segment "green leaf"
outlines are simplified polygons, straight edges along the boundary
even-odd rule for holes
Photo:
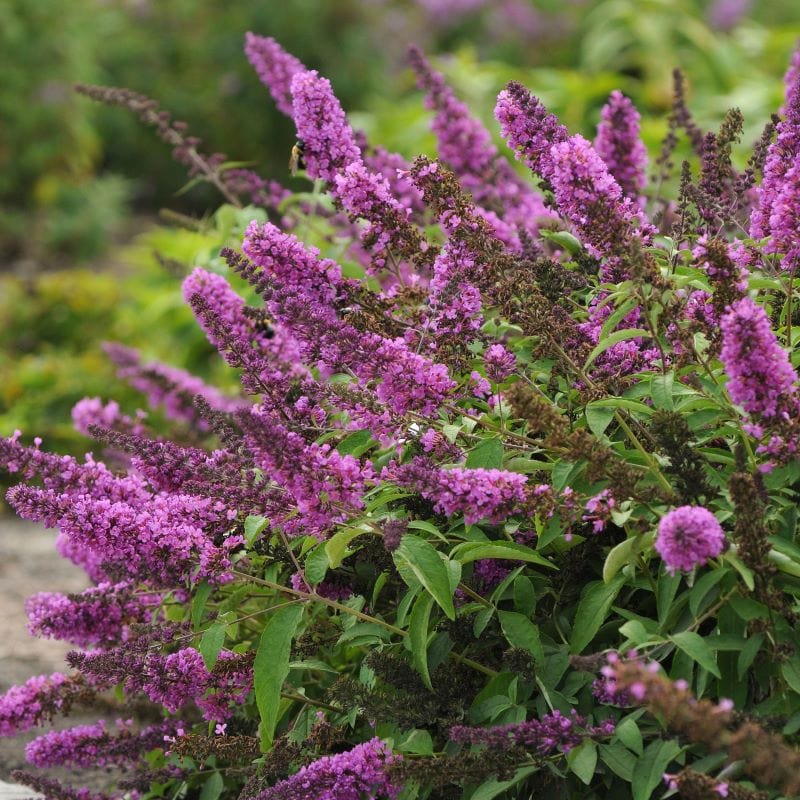
[[[585,372],[589,367],[601,354],[614,345],[622,341],[634,338],[641,337],[649,338],[650,335],[648,331],[644,329],[635,328],[618,331],[610,334],[605,338],[599,342],[597,346],[592,350],[583,367]]]
[[[224,788],[224,783],[223,778],[220,772],[214,772],[205,782],[199,796],[199,800],[218,800],[222,793]]]
[[[303,614],[303,607],[299,605],[289,605],[279,609],[271,615],[261,635],[254,665],[254,685],[256,701],[261,719],[260,731],[262,751],[266,752],[270,748],[279,719],[279,713],[282,685],[289,671],[289,659],[292,641]]]
[[[657,409],[672,410],[674,406],[672,390],[675,375],[671,372],[663,375],[657,375],[652,378],[650,389],[654,405]]]
[[[588,427],[597,438],[602,438],[606,429],[615,416],[615,409],[607,406],[599,405],[593,403],[586,406],[585,413]]]
[[[566,231],[559,231],[544,229],[540,230],[540,236],[545,239],[549,240],[565,250],[571,255],[578,255],[583,249],[581,243],[574,235]]]
[[[519,783],[532,774],[537,771],[538,767],[532,766],[518,769],[512,778],[504,781],[500,781],[493,779],[484,783],[471,795],[470,800],[493,800],[501,795],[508,789]]]
[[[371,446],[373,442],[370,431],[366,430],[361,430],[353,433],[341,441],[336,447],[337,451],[343,455],[351,454],[355,456],[359,456]]]
[[[580,653],[592,640],[604,622],[607,614],[624,583],[624,576],[618,575],[608,583],[600,581],[591,583],[582,598],[577,609],[570,642],[570,652],[574,654]]]
[[[641,755],[643,751],[643,738],[641,732],[635,719],[629,716],[618,725],[615,730],[615,734],[626,747],[638,755]]]
[[[427,653],[428,647],[428,632],[430,615],[434,600],[430,594],[422,593],[417,597],[412,610],[409,621],[408,638],[411,649],[413,665],[420,675],[425,685],[429,690],[433,691],[429,673]]]
[[[702,602],[713,588],[718,583],[728,574],[728,570],[724,569],[716,569],[705,574],[697,581],[691,591],[689,601],[689,608],[693,617],[697,617]]]
[[[311,583],[315,585],[320,583],[325,577],[329,564],[327,550],[321,545],[314,548],[305,559],[304,568],[305,577]]]
[[[632,781],[633,770],[636,764],[637,760],[636,756],[620,744],[607,745],[601,744],[599,747],[600,758],[614,773],[627,782]]]
[[[745,621],[751,621],[755,619],[767,619],[769,616],[769,609],[764,605],[749,597],[734,596],[729,599],[729,605],[740,618]]]
[[[603,581],[608,584],[626,564],[627,565],[635,555],[641,548],[641,537],[634,536],[621,542],[611,549],[606,557],[603,568]]]
[[[325,544],[325,548],[330,568],[335,569],[339,567],[344,559],[350,554],[348,546],[351,541],[356,538],[370,532],[367,528],[346,528],[333,535]]]
[[[451,621],[455,619],[449,571],[438,551],[428,542],[416,536],[407,533],[402,537],[400,547],[393,553],[394,561],[406,563],[416,577],[433,597]]]
[[[781,673],[789,686],[795,693],[800,694],[800,660],[796,654],[790,660],[783,663],[781,667]]]
[[[196,631],[199,627],[203,617],[207,601],[212,591],[212,587],[208,582],[203,582],[198,586],[192,601],[191,612],[191,618],[192,626]]]
[[[758,633],[747,639],[745,644],[741,649],[737,661],[737,676],[739,681],[743,680],[746,673],[752,664],[759,652],[765,637],[765,633]]]
[[[597,747],[594,741],[590,740],[585,740],[582,744],[570,751],[567,756],[567,762],[571,771],[586,785],[590,784],[594,775],[598,757]]]
[[[672,642],[698,664],[716,677],[721,679],[721,674],[717,665],[714,652],[700,635],[691,631],[684,631],[669,637]]]
[[[558,461],[553,467],[551,475],[551,482],[554,488],[560,491],[566,486],[573,470],[580,466],[570,462]]]
[[[626,315],[638,305],[639,300],[634,297],[626,300],[610,314],[603,324],[600,334],[599,340],[604,338],[617,327]]]
[[[682,575],[678,573],[671,575],[663,569],[658,578],[656,601],[657,601],[658,622],[663,625],[671,608],[680,583],[682,579]]]
[[[536,664],[541,666],[544,662],[545,658],[540,639],[539,628],[521,613],[506,611],[498,611],[498,617],[504,634],[512,646],[528,651],[533,657]]]
[[[485,543],[477,542],[466,542],[455,547],[450,555],[452,559],[464,564],[483,559],[503,559],[523,561],[554,569],[556,568],[552,563],[535,551],[524,545],[513,542],[499,540]]]
[[[667,766],[681,751],[680,746],[674,741],[656,740],[650,744],[636,762],[632,773],[632,788],[633,800],[649,800],[653,792],[663,782],[663,775]]]
[[[268,524],[268,520],[260,516],[250,515],[246,517],[244,524],[244,535],[247,546],[250,547],[258,536],[265,528]]]
[[[527,576],[521,575],[515,579],[513,586],[514,604],[516,609],[521,613],[529,617],[532,615],[536,604],[536,596],[532,581]]]
[[[415,729],[402,741],[397,744],[396,748],[399,752],[423,755],[432,756],[434,752],[433,743],[430,733],[426,730],[420,729]]]
[[[500,469],[502,467],[503,453],[503,446],[501,440],[495,436],[484,440],[468,453],[465,466],[468,468]]]
[[[227,625],[223,622],[217,622],[209,627],[205,632],[201,640],[198,648],[203,658],[206,668],[210,670],[215,665],[225,640]]]

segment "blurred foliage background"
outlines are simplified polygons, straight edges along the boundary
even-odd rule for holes
[[[671,69],[678,66],[688,75],[690,104],[700,125],[716,127],[729,106],[739,106],[746,118],[744,154],[782,98],[782,76],[800,31],[800,8],[795,0],[378,0],[285,0],[281,3],[228,3],[221,0],[6,0],[0,4],[0,313],[0,433],[40,434],[51,448],[80,453],[88,443],[70,428],[69,408],[84,395],[115,396],[129,413],[143,401],[119,385],[99,346],[103,340],[117,340],[211,379],[219,376],[214,357],[181,301],[179,276],[161,266],[154,253],[185,265],[213,263],[220,245],[236,242],[248,214],[214,213],[221,199],[204,185],[179,194],[187,179],[164,145],[124,110],[100,107],[71,91],[76,81],[124,86],[153,97],[203,139],[205,152],[223,151],[232,159],[251,162],[260,174],[291,184],[285,164],[294,138],[292,124],[277,111],[241,52],[245,30],[273,36],[305,63],[330,77],[355,126],[365,129],[372,140],[407,155],[435,152],[421,98],[404,60],[407,43],[416,42],[429,52],[464,100],[495,130],[492,114],[496,94],[511,77],[526,83],[573,130],[591,137],[609,91],[618,87],[631,96],[643,114],[643,134],[651,153],[657,152],[671,98]],[[156,214],[164,205],[200,220],[192,230],[160,225]]]

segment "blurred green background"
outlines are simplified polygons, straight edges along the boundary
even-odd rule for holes
[[[510,77],[523,81],[573,130],[591,137],[607,93],[619,87],[633,98],[643,115],[643,134],[652,155],[657,151],[671,97],[671,70],[678,65],[688,74],[690,105],[700,125],[716,127],[727,108],[736,104],[746,116],[743,155],[783,97],[781,78],[800,32],[800,6],[796,0],[357,0],[286,0],[280,3],[230,3],[219,0],[3,0],[0,11],[0,435],[21,427],[27,436],[42,435],[48,447],[79,453],[88,443],[70,428],[69,408],[84,395],[115,396],[129,413],[143,400],[117,382],[99,347],[103,340],[118,340],[215,380],[224,373],[181,303],[178,275],[158,264],[154,252],[188,265],[212,263],[221,244],[236,242],[247,215],[234,215],[206,185],[179,194],[187,180],[183,168],[171,160],[169,148],[123,109],[101,107],[71,91],[76,81],[124,86],[153,97],[204,140],[203,149],[252,163],[260,174],[291,185],[285,164],[294,138],[292,124],[278,113],[241,51],[245,30],[274,37],[309,66],[329,76],[353,123],[377,142],[407,155],[436,153],[420,95],[403,59],[407,43],[419,43],[478,115],[496,132],[492,117],[495,96]],[[159,223],[157,214],[165,206],[201,220],[192,231]]]

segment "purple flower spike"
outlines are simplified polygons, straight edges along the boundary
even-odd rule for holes
[[[777,340],[772,330],[766,312],[748,296],[734,303],[721,320],[723,343],[720,356],[729,377],[728,392],[733,402],[743,407],[747,413],[768,417],[774,417],[787,410],[789,396],[794,394],[794,385],[798,377],[789,360],[788,356]]]
[[[650,244],[653,229],[643,218],[630,199],[624,196],[621,188],[598,153],[584,137],[577,135],[552,146],[549,156],[549,179],[553,185],[559,212],[572,223],[582,238],[589,252],[597,257],[613,258],[626,254],[633,239],[639,238],[642,244]]]
[[[678,571],[689,572],[696,566],[703,566],[709,559],[720,555],[725,548],[726,540],[725,535],[719,523],[709,510],[700,506],[682,506],[666,514],[660,521],[655,548],[664,561],[668,572],[672,574]]]
[[[487,376],[496,383],[500,383],[512,373],[516,366],[516,357],[501,344],[494,344],[489,347],[484,356],[484,362],[486,369]]]
[[[387,745],[377,737],[345,752],[323,757],[300,769],[297,773],[267,789],[256,796],[257,800],[395,800],[403,787],[393,784],[386,771],[387,767],[400,757],[393,755]]]
[[[350,164],[361,161],[361,155],[352,129],[338,100],[334,95],[330,82],[315,71],[307,71],[294,74],[291,83],[291,92],[293,100],[293,115],[297,129],[298,138],[303,142],[303,151],[307,172],[311,178],[331,181]]]
[[[640,128],[640,115],[631,101],[618,91],[613,91],[601,114],[601,121],[598,126],[595,147],[599,155],[605,162],[611,174],[619,184],[624,194],[637,202],[646,183],[647,152],[639,134]]]
[[[415,457],[411,463],[402,465],[390,471],[389,477],[400,486],[412,488],[434,503],[434,508],[440,513],[450,516],[463,513],[467,525],[476,523],[482,519],[487,519],[494,524],[498,524],[520,510],[525,500],[526,476],[498,469],[466,468],[439,469],[427,458]]]
[[[556,143],[566,141],[569,136],[567,129],[559,123],[556,117],[548,111],[542,103],[518,82],[513,81],[499,94],[495,110],[495,116],[501,126],[501,130],[510,147],[516,151],[518,159],[523,159],[533,172],[544,177],[549,177],[549,156],[551,147]]]
[[[758,192],[758,204],[753,210],[750,222],[750,237],[757,239],[774,234],[771,224],[771,214],[786,183],[787,173],[791,170],[800,154],[800,47],[792,59],[792,63],[786,74],[786,82],[784,113],[785,117],[777,126],[777,135],[775,141],[769,147],[763,171],[763,179]],[[774,242],[768,245],[768,251],[774,252],[779,251],[781,242]]]
[[[534,235],[538,232],[538,220],[552,215],[544,206],[542,197],[518,176],[507,159],[499,154],[489,132],[481,122],[471,114],[468,107],[457,98],[440,73],[432,69],[419,48],[412,47],[409,52],[411,64],[417,74],[419,87],[427,92],[426,107],[436,112],[432,126],[437,138],[440,159],[452,169],[465,189],[472,194],[476,203],[488,209],[503,209],[503,221],[513,228],[524,228]],[[509,236],[501,236],[506,242]]]
[[[245,54],[261,81],[270,92],[279,110],[289,117],[293,116],[291,89],[291,80],[296,73],[305,71],[305,66],[294,56],[283,49],[277,41],[270,37],[264,37],[248,32],[245,36]]]

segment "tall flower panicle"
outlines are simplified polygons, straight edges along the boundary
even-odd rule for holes
[[[427,458],[418,456],[410,463],[387,469],[387,476],[399,485],[417,490],[424,498],[433,502],[437,511],[448,516],[463,514],[467,525],[486,519],[493,523],[499,523],[521,510],[526,498],[525,488],[527,480],[524,475],[498,469],[462,468],[440,469]]]
[[[604,162],[588,141],[578,134],[553,146],[549,152],[550,168],[548,176],[553,186],[559,211],[575,226],[589,252],[598,257],[615,260],[628,251],[634,242],[644,245],[650,244],[653,230],[629,198],[623,196],[622,190]],[[609,269],[609,277],[614,278],[621,268],[617,265]]]
[[[750,236],[757,239],[773,234],[770,217],[778,202],[778,198],[785,187],[787,173],[795,165],[800,154],[800,69],[794,65],[800,61],[800,57],[796,54],[786,75],[786,99],[784,107],[784,117],[777,125],[776,138],[769,147],[764,165],[762,182],[758,190],[758,203],[752,212],[750,222]],[[767,244],[767,252],[778,252],[781,242],[773,242]]]
[[[13,770],[11,776],[13,780],[30,788],[40,796],[52,800],[112,800],[112,796],[105,793],[94,792],[85,787],[75,787],[64,783],[58,780],[33,774],[24,770]]]
[[[315,251],[308,249],[292,236],[283,233],[272,225],[249,227],[243,247],[253,261],[234,267],[263,295],[272,314],[283,323],[302,346],[307,357],[315,357],[327,373],[350,370],[363,382],[379,379],[374,395],[393,412],[399,414],[413,409],[424,415],[432,415],[455,386],[444,365],[433,363],[412,350],[401,337],[390,339],[374,333],[358,331],[339,317],[330,302],[343,286],[331,261],[319,259]]]
[[[639,201],[646,182],[647,152],[639,134],[640,115],[631,101],[620,92],[615,90],[601,111],[601,121],[598,126],[594,146],[625,195],[635,201]]]
[[[373,257],[373,269],[383,269],[392,258],[392,254],[423,265],[433,258],[421,233],[409,220],[411,209],[402,205],[392,194],[389,183],[382,175],[371,171],[364,163],[354,132],[347,122],[344,112],[327,79],[320,77],[315,70],[296,74],[292,80],[294,118],[299,138],[303,143],[303,154],[308,176],[326,181],[333,197],[353,220],[364,219],[368,225],[360,238]]]
[[[667,513],[660,521],[655,547],[671,574],[680,571],[689,572],[695,567],[704,565],[708,560],[721,554],[727,545],[725,535],[715,516],[706,508],[699,506],[682,506]]]
[[[34,766],[41,768],[62,766],[79,769],[112,766],[131,767],[149,751],[163,746],[165,735],[174,734],[177,722],[169,721],[150,725],[137,732],[128,721],[117,720],[117,731],[110,731],[102,720],[94,724],[75,726],[66,730],[53,731],[38,737],[27,745],[25,751],[26,760]]]
[[[303,158],[310,177],[331,182],[350,164],[361,162],[361,153],[354,134],[328,80],[320,76],[316,70],[295,73],[291,79],[292,109],[298,135],[303,144]]]
[[[137,350],[115,343],[106,343],[104,347],[105,352],[117,367],[117,375],[146,396],[149,406],[154,409],[161,406],[167,418],[195,425],[204,431],[208,430],[206,422],[200,417],[193,403],[193,398],[200,395],[213,409],[224,412],[230,412],[242,407],[244,402],[241,398],[226,397],[214,387],[208,385],[200,378],[184,370],[156,361],[144,362]]]
[[[300,518],[275,521],[294,531],[322,536],[332,526],[347,519],[362,508],[366,484],[374,479],[370,463],[363,465],[351,455],[343,455],[326,444],[308,443],[299,435],[290,431],[277,419],[256,407],[246,416],[242,414],[238,418],[245,431],[245,442],[253,454],[255,465],[262,469],[279,485],[290,493]]]
[[[396,800],[402,787],[393,783],[386,771],[399,757],[392,754],[390,748],[380,739],[374,738],[369,741],[359,745],[348,751],[329,756],[325,756],[300,769],[296,774],[259,793],[255,800]]]
[[[800,266],[800,245],[797,234],[800,229],[800,171],[797,162],[784,173],[782,184],[774,196],[774,204],[769,215],[769,227],[771,235],[769,251],[783,253],[781,265],[783,269],[795,276]]]
[[[494,115],[500,124],[502,134],[519,159],[523,160],[535,174],[550,179],[550,151],[554,144],[566,141],[569,137],[568,131],[547,108],[520,83],[512,81],[498,96]]]
[[[449,732],[450,740],[465,744],[482,745],[490,749],[501,750],[517,747],[536,752],[540,756],[547,756],[559,751],[566,753],[578,746],[587,738],[613,735],[615,723],[610,720],[598,726],[589,726],[587,719],[573,710],[569,716],[556,710],[538,719],[486,728],[459,726],[452,727]]]
[[[439,156],[465,184],[465,188],[471,191],[480,187],[479,177],[487,175],[497,160],[498,152],[483,124],[472,116],[467,106],[457,98],[440,73],[432,69],[419,48],[412,46],[409,50],[409,60],[417,75],[419,88],[426,91],[426,107],[436,112],[432,127],[437,137]],[[476,201],[481,203],[481,198],[476,196]]]
[[[270,92],[278,109],[290,118],[293,114],[291,90],[291,80],[295,74],[307,70],[301,61],[285,50],[275,39],[248,32],[245,35],[245,55],[260,79]]]
[[[8,501],[21,517],[59,529],[77,545],[96,554],[103,564],[130,578],[150,581],[154,585],[171,586],[189,575],[217,580],[225,578],[225,571],[230,566],[229,548],[239,543],[234,536],[217,546],[214,540],[229,524],[226,506],[218,500],[175,494],[153,494],[146,503],[132,505],[122,501],[113,502],[84,495],[59,494],[51,490],[19,485],[8,491]]]
[[[163,626],[159,632],[145,631],[121,645],[104,651],[74,652],[68,654],[67,661],[82,674],[104,686],[123,684],[127,693],[141,692],[151,701],[162,705],[173,714],[190,704],[197,706],[206,720],[223,723],[232,716],[237,705],[243,703],[252,686],[252,664],[241,663],[242,657],[223,651],[212,671],[207,668],[199,651],[191,647],[184,647],[166,656],[154,648],[163,640],[176,634],[174,629],[165,634]]]
[[[4,694],[0,696],[0,736],[11,736],[25,731],[54,716],[67,710],[81,697],[87,694],[87,683],[80,676],[73,677],[58,673],[54,673],[49,676],[42,675],[32,677],[22,685],[13,686]]]
[[[76,595],[48,592],[37,593],[26,600],[25,607],[29,622],[29,630],[33,635],[64,640],[82,647],[93,645],[105,645],[119,641],[123,634],[124,626],[130,623],[148,621],[151,611],[141,598],[133,595],[133,584],[103,582]]]
[[[733,304],[721,320],[723,342],[720,356],[729,379],[727,389],[733,402],[743,407],[748,414],[769,418],[789,413],[796,403],[795,396],[798,377],[790,362],[787,354],[777,341],[766,312],[749,297],[745,297]]]

